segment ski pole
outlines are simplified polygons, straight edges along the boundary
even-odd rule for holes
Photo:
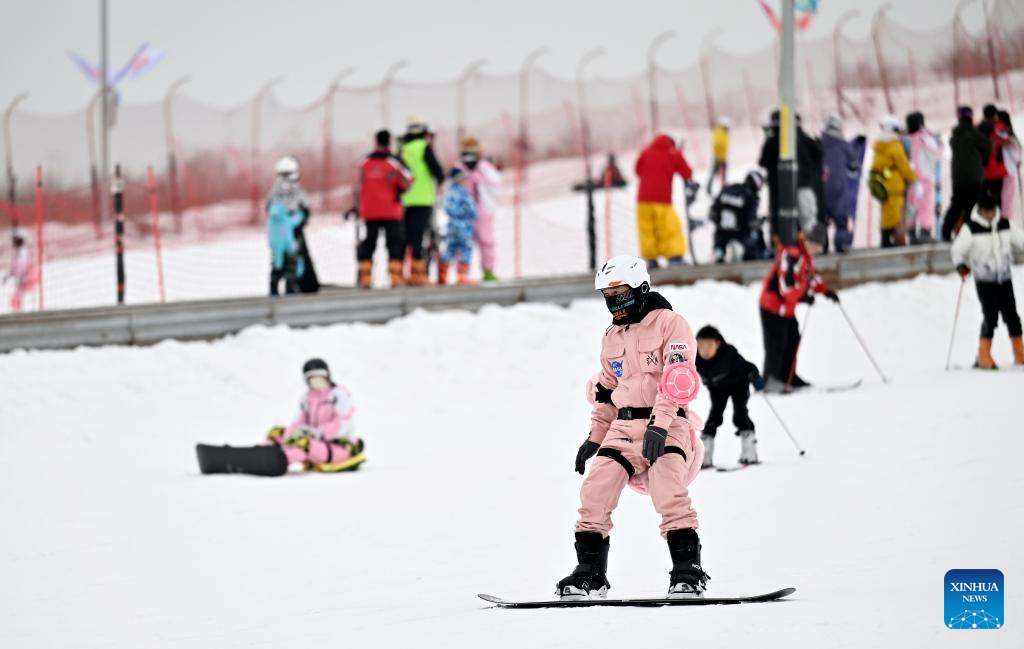
[[[966,283],[965,278],[962,278],[961,284],[958,293],[950,342],[948,349],[945,367],[945,371],[949,371],[951,358],[955,337],[956,325],[957,325],[964,287]]]
[[[858,331],[853,324],[841,302],[836,302],[836,303],[847,322],[851,330],[882,380],[886,384],[888,381],[861,337]]]
[[[804,456],[806,452],[805,450],[801,448],[799,444],[773,405],[767,395],[762,391],[761,394],[769,408],[798,451],[800,456]]]

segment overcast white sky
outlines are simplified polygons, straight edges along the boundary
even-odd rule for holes
[[[539,45],[551,49],[538,63],[551,72],[571,78],[578,57],[593,47],[604,47],[609,55],[592,64],[592,72],[606,76],[628,75],[642,69],[649,40],[667,28],[679,35],[661,48],[658,61],[673,68],[695,62],[702,37],[719,27],[724,30],[715,42],[722,48],[746,52],[769,44],[774,34],[755,0],[417,0],[413,1],[321,0],[110,0],[112,68],[124,62],[142,41],[166,50],[168,58],[144,78],[127,83],[123,90],[124,101],[134,103],[159,99],[173,80],[186,74],[192,78],[182,91],[191,97],[224,107],[248,99],[267,79],[283,74],[287,79],[274,90],[283,102],[300,106],[321,95],[335,72],[354,65],[353,85],[375,84],[391,63],[403,58],[412,62],[397,78],[420,81],[453,79],[468,62],[480,57],[488,59],[487,72],[502,73],[517,70],[525,54]],[[22,91],[31,94],[23,107],[36,112],[59,113],[84,107],[93,88],[67,57],[69,49],[98,60],[98,0],[3,0],[0,7],[4,36],[0,41],[0,107]],[[886,0],[821,0],[819,16],[806,35],[813,38],[830,33],[836,19],[851,7],[862,13],[844,28],[852,38],[868,33],[871,14]],[[927,28],[950,20],[956,0],[894,0],[891,16],[896,22]],[[975,2],[964,14],[969,29],[981,24],[980,2]]]

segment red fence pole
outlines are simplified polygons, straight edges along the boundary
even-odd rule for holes
[[[118,163],[115,167],[114,180],[112,185],[113,203],[115,218],[116,292],[117,304],[124,304],[126,283],[124,261],[124,227],[125,223],[124,206],[124,191],[125,183],[121,174],[121,168]]]
[[[35,211],[37,249],[37,270],[38,292],[38,310],[42,311],[44,307],[43,272],[44,261],[43,257],[44,249],[43,229],[44,211],[43,171],[41,165],[38,165],[36,175]]]
[[[158,276],[158,281],[160,300],[161,304],[165,302],[165,288],[163,264],[162,259],[161,236],[158,208],[157,190],[155,176],[152,166],[148,166],[147,173],[149,196],[149,205],[151,214]]]

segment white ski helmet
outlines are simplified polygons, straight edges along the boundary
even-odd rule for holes
[[[893,115],[889,114],[882,117],[879,123],[880,129],[885,132],[899,133],[901,126],[900,121]]]
[[[620,255],[608,260],[597,272],[595,278],[595,290],[602,290],[618,286],[627,285],[633,288],[639,288],[645,283],[650,287],[650,277],[646,263],[638,257],[630,255]]]
[[[295,181],[299,180],[299,164],[296,158],[289,155],[278,160],[275,166],[275,170],[276,174],[288,180]]]

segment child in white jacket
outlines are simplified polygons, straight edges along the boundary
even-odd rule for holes
[[[998,369],[991,355],[992,340],[1000,313],[1009,332],[1013,348],[1015,365],[1024,365],[1024,346],[1021,321],[1017,312],[1011,276],[1014,250],[1024,250],[1024,230],[1002,217],[997,217],[998,197],[983,191],[976,210],[959,231],[952,246],[952,258],[962,278],[973,272],[983,313],[978,356],[974,367],[982,369]]]

